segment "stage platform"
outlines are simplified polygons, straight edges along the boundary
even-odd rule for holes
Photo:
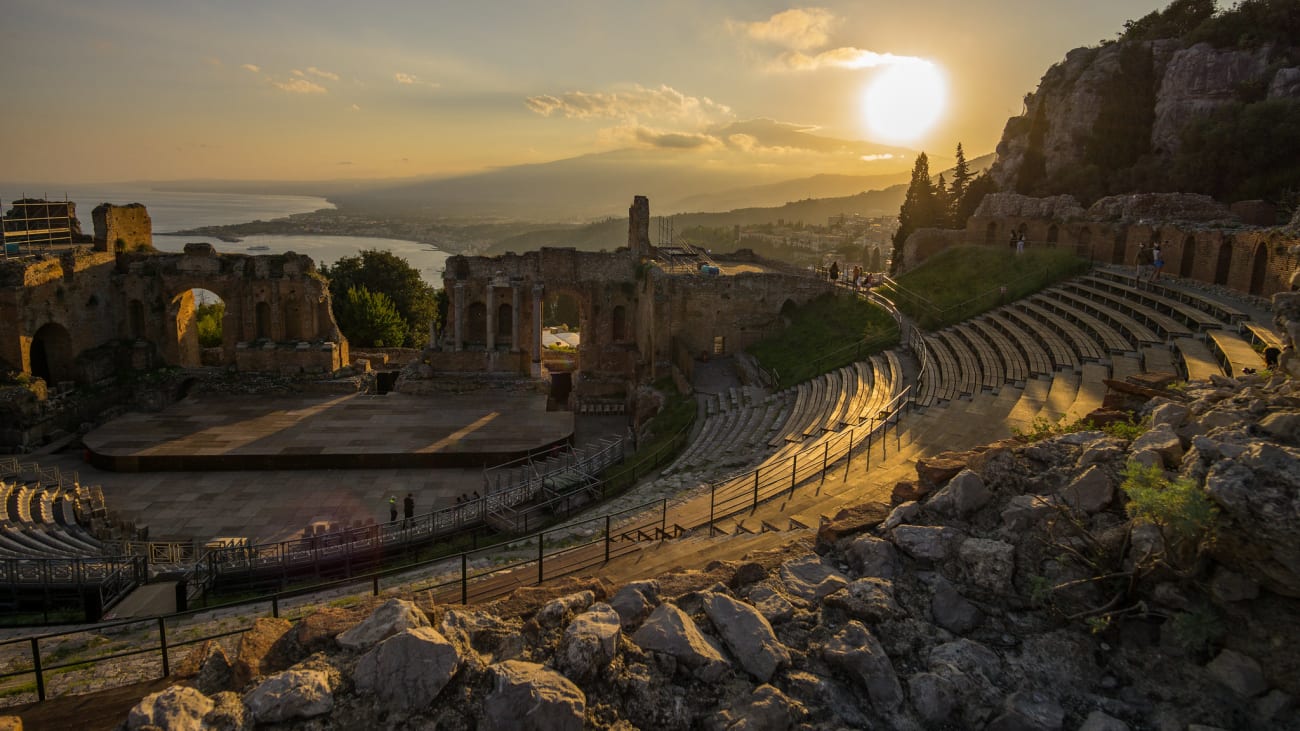
[[[362,394],[319,396],[237,397],[190,397],[158,413],[129,413],[84,436],[85,456],[96,468],[124,472],[244,470],[412,468],[452,468],[495,464],[570,442],[575,429],[572,412],[547,412],[545,395],[483,391],[472,394],[412,396],[394,392],[381,396]]]

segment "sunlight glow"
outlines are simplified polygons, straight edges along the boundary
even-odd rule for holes
[[[919,138],[937,122],[944,110],[947,92],[945,79],[938,66],[930,62],[919,61],[888,66],[876,75],[864,92],[863,109],[868,129],[876,136],[892,142],[907,142]]]

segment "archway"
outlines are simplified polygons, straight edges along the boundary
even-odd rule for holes
[[[1182,250],[1180,263],[1178,273],[1178,277],[1189,278],[1193,276],[1196,251],[1196,240],[1195,236],[1189,234],[1184,240]]]
[[[167,319],[168,327],[165,333],[171,336],[168,341],[163,343],[164,356],[169,364],[184,367],[196,367],[201,365],[201,346],[198,333],[197,300],[195,289],[186,289],[171,299],[167,308]]]
[[[75,372],[70,334],[66,328],[56,323],[48,323],[37,330],[32,339],[29,355],[29,370],[32,376],[43,379],[50,386],[54,386],[63,381],[75,381]]]
[[[614,307],[612,314],[611,331],[612,340],[616,342],[620,342],[627,339],[625,306],[619,305]]]
[[[1221,241],[1218,252],[1215,270],[1213,279],[1213,283],[1220,285],[1227,285],[1231,267],[1233,240],[1231,236],[1227,236]]]
[[[481,345],[486,345],[486,328],[487,320],[486,305],[481,302],[474,302],[467,307],[464,337],[466,342]]]
[[[1054,223],[1048,228],[1046,242],[1048,247],[1053,247],[1057,244],[1059,237],[1059,227]]]
[[[221,366],[223,361],[222,356],[226,333],[226,304],[216,293],[205,289],[195,288],[190,291],[195,299],[195,325],[199,348],[199,364],[209,366]]]
[[[543,319],[543,325],[547,327],[558,327],[571,332],[581,332],[581,327],[583,314],[578,298],[568,292],[561,291],[550,295],[546,298]]]
[[[513,331],[513,309],[511,304],[507,303],[503,303],[498,306],[496,314],[496,344],[499,346],[503,344],[510,345]]]
[[[1251,277],[1248,292],[1253,295],[1263,295],[1268,261],[1268,246],[1261,241],[1255,247],[1252,257]]]
[[[989,222],[986,228],[985,241],[985,245],[994,245],[997,241],[997,226],[996,222]]]

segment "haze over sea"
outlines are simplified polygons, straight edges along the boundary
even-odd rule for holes
[[[271,219],[335,207],[323,198],[311,196],[267,195],[155,190],[143,185],[120,184],[53,187],[47,184],[0,183],[0,195],[6,212],[13,200],[22,197],[75,201],[83,232],[93,234],[92,210],[101,203],[107,202],[120,205],[139,202],[146,206],[153,224],[155,247],[162,251],[181,252],[186,243],[207,242],[223,253],[276,254],[292,251],[310,256],[319,264],[328,264],[366,249],[388,250],[406,259],[432,286],[441,287],[441,273],[449,255],[425,243],[381,238],[314,235],[249,235],[234,243],[206,236],[171,236],[158,233],[205,226],[234,224]],[[264,246],[268,249],[249,249]]]

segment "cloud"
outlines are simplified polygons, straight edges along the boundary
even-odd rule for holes
[[[305,70],[312,75],[324,79],[332,81],[338,81],[340,77],[337,73],[322,70],[314,66],[310,66]]]
[[[291,72],[293,76],[301,77],[305,76],[305,75],[303,71],[297,69],[293,69]]]
[[[790,9],[775,14],[765,21],[755,22],[742,22],[728,21],[729,28],[742,31],[751,38],[759,41],[771,43],[795,49],[805,49],[824,45],[828,40],[830,29],[837,19],[835,15],[825,8],[811,7]]]
[[[525,106],[540,116],[548,117],[555,115],[573,119],[607,119],[631,121],[641,118],[654,118],[701,125],[732,117],[730,108],[705,97],[692,97],[665,85],[653,89],[638,85],[625,90],[606,93],[575,91],[558,95],[537,95],[525,99]]]
[[[414,75],[401,72],[396,72],[394,75],[395,80],[400,84],[412,85],[418,83],[418,78]]]
[[[254,73],[259,73],[261,69],[259,66],[251,63],[246,63],[241,65],[241,69]]]
[[[890,153],[879,153],[877,154],[869,154],[860,156],[860,159],[865,162],[869,162],[899,159],[901,156]]]
[[[715,137],[702,133],[663,132],[639,126],[635,131],[635,139],[641,144],[653,147],[676,149],[693,149],[716,146],[720,143]]]
[[[269,83],[278,88],[288,93],[309,95],[310,94],[326,94],[328,89],[316,83],[304,78],[299,77],[282,81],[274,79],[268,79]]]
[[[210,66],[215,67],[220,67],[223,65],[220,58],[210,56],[205,58],[204,57],[204,62]]]
[[[814,70],[825,67],[851,69],[863,69],[881,66],[909,64],[913,63],[930,64],[930,62],[917,57],[881,53],[850,47],[843,47],[823,51],[814,55],[809,55],[799,51],[791,51],[781,54],[772,66],[775,70],[798,71]]]
[[[349,111],[361,111],[361,107],[358,104],[354,103],[348,107]]]

